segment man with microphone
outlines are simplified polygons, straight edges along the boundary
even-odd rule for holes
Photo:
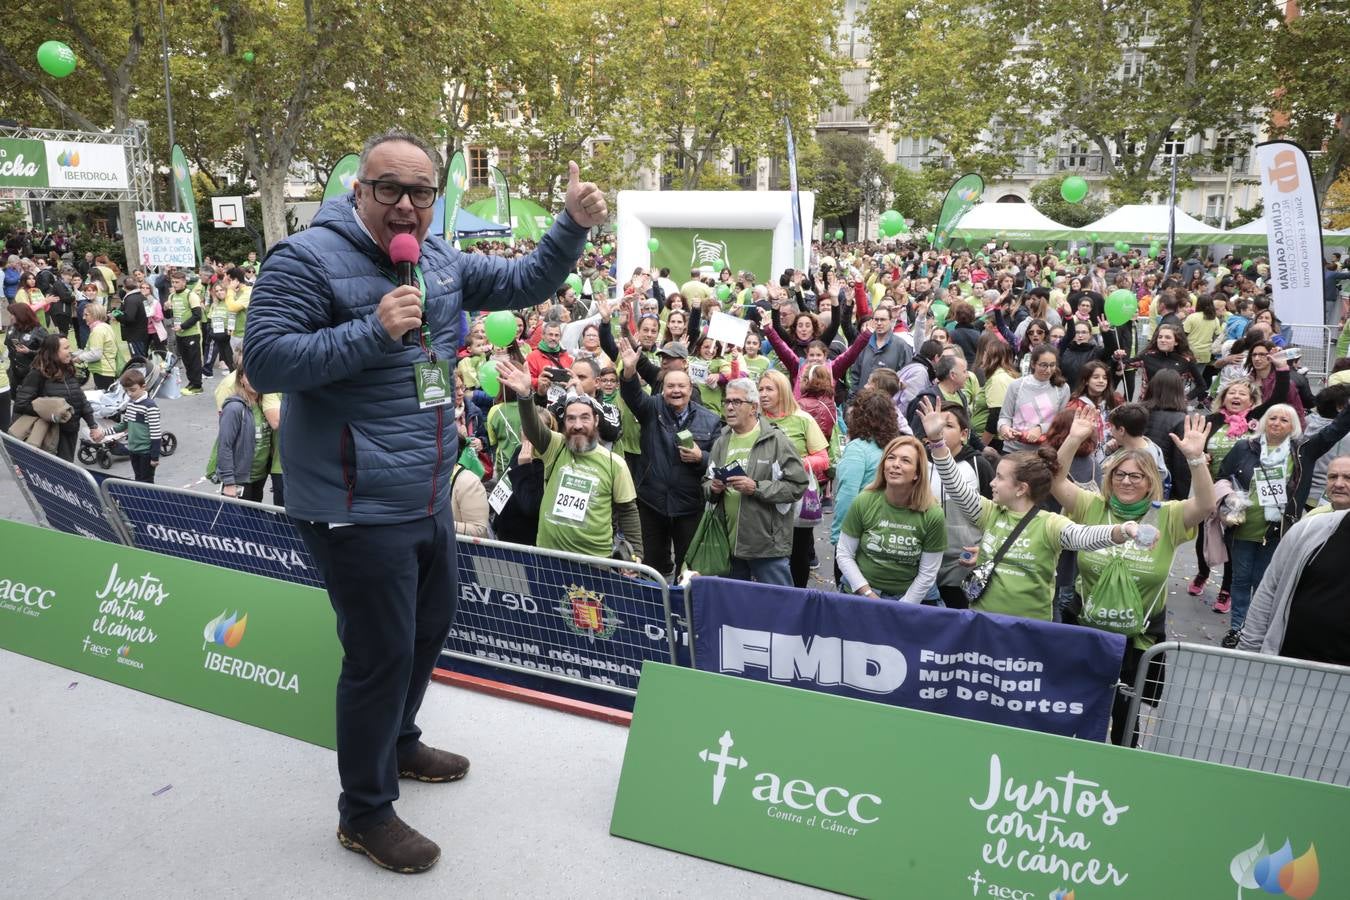
[[[580,181],[577,165],[570,162],[565,207],[532,255],[513,260],[458,252],[437,235],[428,235],[442,174],[436,152],[411,134],[393,130],[366,141],[352,194],[325,202],[308,229],[274,246],[251,295],[246,351],[250,381],[261,392],[284,392],[286,507],[326,580],[344,656],[337,688],[337,750],[340,781],[338,840],[383,867],[407,874],[428,870],[440,857],[438,846],[396,817],[400,778],[446,783],[464,777],[470,765],[464,757],[423,744],[415,718],[453,616],[458,595],[455,534],[449,503],[452,470],[459,453],[450,367],[465,336],[463,311],[530,307],[554,292],[583,251],[587,230],[606,219],[606,200],[595,184]]]

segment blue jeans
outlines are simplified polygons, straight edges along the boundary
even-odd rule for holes
[[[1235,631],[1241,629],[1249,608],[1252,594],[1259,585],[1278,545],[1278,541],[1267,541],[1263,543],[1244,540],[1233,540],[1230,564],[1233,571],[1231,598],[1232,603],[1230,628]]]
[[[732,556],[729,577],[736,579],[788,587],[794,587],[788,558],[743,559]]]

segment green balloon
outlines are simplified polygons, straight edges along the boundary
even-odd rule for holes
[[[253,50],[243,51],[242,58],[245,63],[253,63],[255,58],[255,54]]]
[[[1111,325],[1118,327],[1125,324],[1134,318],[1138,312],[1138,300],[1132,291],[1122,288],[1112,292],[1105,300],[1104,310],[1107,318]]]
[[[496,396],[500,390],[500,382],[496,363],[489,359],[478,368],[478,375],[481,389],[491,396]]]
[[[570,273],[565,280],[565,284],[569,286],[579,295],[583,292],[583,282],[580,276],[576,273]]]
[[[1080,176],[1075,175],[1065,178],[1061,185],[1061,196],[1067,202],[1076,204],[1082,201],[1088,193],[1088,185],[1085,179]]]
[[[660,242],[657,238],[653,237],[647,241],[647,245],[650,252],[654,253],[658,251],[660,246]]]
[[[613,252],[613,246],[614,245],[607,243],[601,246],[601,250],[602,254],[608,256]]]
[[[730,299],[732,293],[730,285],[725,284],[719,284],[716,289],[716,295],[719,300],[724,302]]]
[[[1129,248],[1129,244],[1123,240],[1119,240],[1114,243],[1114,247],[1117,252],[1122,254],[1128,252]]]
[[[717,266],[719,272],[724,269],[730,269],[730,263],[726,259],[722,259],[718,261]]]
[[[1096,243],[1099,241],[1099,237],[1098,233],[1094,232],[1089,235],[1090,240],[1094,243]]]
[[[37,59],[40,66],[46,73],[56,78],[63,78],[69,76],[76,68],[77,60],[75,55],[69,46],[60,41],[50,40],[41,44],[37,51]]]
[[[1149,258],[1155,258],[1159,255],[1160,249],[1159,245],[1155,243],[1148,248],[1147,254]]]
[[[508,347],[515,341],[517,332],[517,319],[511,312],[504,310],[499,310],[491,313],[486,317],[484,325],[486,337],[493,346],[500,348]]]
[[[1091,252],[1090,248],[1086,247],[1080,247],[1078,252],[1080,257],[1086,259],[1091,258]]]
[[[936,322],[939,326],[943,325],[950,310],[949,306],[945,303],[941,301],[935,301],[930,308],[933,314]]]
[[[586,252],[593,252],[595,248],[594,242],[586,241],[584,248]]]
[[[834,237],[837,242],[843,240],[845,233],[843,229],[837,229],[834,233]]]
[[[903,217],[898,211],[892,210],[885,210],[879,218],[879,230],[882,235],[888,237],[892,237],[905,231],[906,227]]]

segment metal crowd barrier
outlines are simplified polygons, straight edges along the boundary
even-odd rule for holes
[[[1342,785],[1350,785],[1350,668],[1195,644],[1164,641],[1143,654],[1133,691],[1128,721],[1139,721],[1139,747],[1154,752]]]
[[[56,530],[93,539],[122,544],[131,544],[124,523],[115,510],[108,506],[94,479],[87,470],[69,463],[5,434],[0,434],[0,460],[15,477],[16,484],[34,517],[39,523]]]
[[[1334,326],[1294,324],[1291,327],[1291,344],[1301,349],[1300,365],[1306,368],[1310,385],[1314,391],[1325,385],[1336,359],[1335,345],[1339,335],[1339,329]]]

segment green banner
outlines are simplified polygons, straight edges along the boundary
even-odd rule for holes
[[[445,211],[444,220],[444,236],[447,241],[454,242],[455,228],[462,198],[468,187],[468,178],[466,161],[463,151],[456,151],[447,167],[444,194]]]
[[[328,598],[323,591],[16,523],[0,520],[0,545],[6,548],[0,567],[0,648],[326,747],[335,745],[335,687],[342,655]]]
[[[197,213],[197,207],[189,169],[185,154],[180,145],[174,144],[171,153],[171,168],[182,211],[192,214],[195,255],[195,264],[199,265],[203,259],[200,241],[200,230]]]
[[[687,280],[691,269],[707,265],[717,270],[723,261],[734,271],[751,271],[759,283],[777,282],[778,273],[771,272],[773,231],[769,230],[697,228],[653,228],[650,235],[659,241],[659,247],[652,255],[652,269],[669,267],[672,279],[678,284]]]
[[[1342,787],[1209,764],[648,662],[643,672],[611,825],[612,834],[835,891],[864,897],[1083,900],[1106,898],[1341,898],[1350,896],[1350,860],[1342,842],[1350,791]]]
[[[341,158],[334,166],[325,185],[321,201],[326,201],[343,195],[351,191],[353,183],[357,176],[360,158],[358,154],[352,153]]]
[[[490,166],[490,172],[493,180],[494,196],[494,210],[495,216],[492,221],[503,225],[512,226],[511,209],[511,201],[507,179],[503,172],[496,166]]]
[[[971,173],[960,177],[949,190],[943,201],[933,239],[933,248],[940,249],[945,247],[950,238],[951,234],[967,211],[980,201],[984,187],[984,180],[980,175]]]
[[[548,211],[530,199],[514,196],[508,198],[511,220],[498,220],[498,204],[495,198],[486,198],[464,207],[470,212],[482,219],[500,224],[512,224],[514,238],[535,241],[540,240],[552,224],[553,217]]]
[[[49,182],[44,141],[13,138],[0,138],[0,188],[47,187]]]

